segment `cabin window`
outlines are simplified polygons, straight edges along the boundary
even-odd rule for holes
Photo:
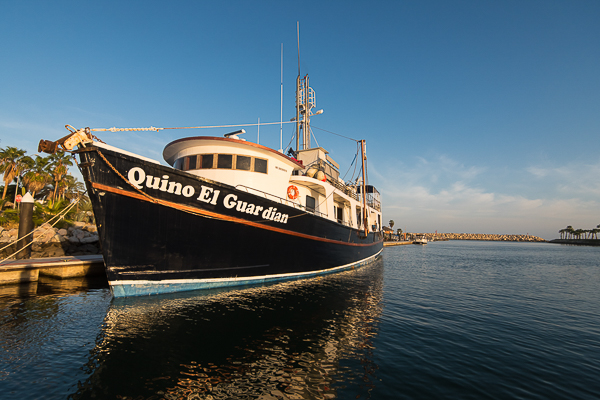
[[[255,172],[266,173],[267,173],[267,160],[265,159],[255,158],[255,162],[254,169]]]
[[[316,200],[315,198],[308,195],[306,197],[306,209],[310,211],[314,212],[316,207]]]
[[[213,164],[214,156],[213,154],[205,154],[201,156],[201,163],[200,168],[203,169],[209,169],[213,168]]]
[[[338,206],[333,208],[337,209],[335,211],[335,212],[337,220],[339,223],[343,223],[343,207]]]
[[[251,167],[251,162],[252,158],[247,156],[236,155],[236,168],[237,170],[241,170],[250,171]]]
[[[191,156],[185,157],[184,170],[190,170],[197,169],[197,158],[199,158],[195,155]]]
[[[247,171],[252,171],[266,174],[268,169],[268,160],[249,156],[226,154],[199,154],[180,158],[173,163],[173,168],[185,171],[199,169],[211,169],[215,168],[224,169],[233,169]]]
[[[233,160],[233,156],[229,154],[218,154],[217,157],[217,168],[224,169],[232,169]]]
[[[173,165],[173,168],[180,170],[184,169],[183,168],[183,164],[184,158],[178,158]]]

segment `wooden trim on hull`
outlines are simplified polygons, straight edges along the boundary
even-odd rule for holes
[[[223,214],[197,208],[159,199],[152,200],[146,196],[138,193],[128,191],[97,183],[91,182],[92,187],[95,189],[133,198],[140,200],[158,204],[198,215],[246,225],[283,234],[294,236],[306,239],[329,243],[360,247],[368,247],[382,243],[383,239],[375,242],[362,244],[358,243],[353,243],[319,237],[263,224],[234,217]]]
[[[244,286],[303,279],[340,272],[346,270],[366,265],[377,259],[383,250],[382,248],[377,253],[362,260],[340,266],[322,270],[297,273],[277,274],[252,277],[219,278],[211,279],[174,279],[158,281],[140,280],[121,280],[109,281],[114,297],[125,297],[169,293],[198,290],[203,289],[211,289],[227,287]]]

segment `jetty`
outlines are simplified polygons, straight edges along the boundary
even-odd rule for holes
[[[554,239],[549,241],[549,243],[560,244],[572,245],[585,246],[600,246],[600,239]]]
[[[423,235],[429,241],[461,240],[493,241],[524,242],[547,242],[543,238],[527,234],[488,234],[466,233],[407,233],[406,236],[413,235],[411,236]]]
[[[383,244],[384,247],[396,246],[405,245],[409,245],[415,243],[412,241],[385,241]]]
[[[105,273],[104,268],[104,261],[102,255],[79,255],[75,256],[50,257],[33,259],[7,260],[0,264],[0,285],[31,282],[37,282],[40,275],[51,277],[57,279],[63,279],[86,276],[101,275]]]

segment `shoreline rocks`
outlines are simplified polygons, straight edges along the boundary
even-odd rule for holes
[[[58,257],[68,255],[80,255],[101,254],[101,248],[96,226],[95,224],[87,224],[83,222],[76,222],[67,229],[52,228],[49,224],[44,224],[34,230],[33,237],[33,242],[31,245],[31,258]],[[8,229],[0,227],[0,248],[8,245],[18,239],[18,228]],[[16,251],[16,242],[5,249],[0,251],[0,257],[3,259]]]
[[[524,234],[483,234],[461,233],[409,233],[413,235],[425,235],[428,241],[445,240],[468,240],[491,241],[528,242],[546,242],[546,240],[536,236]]]

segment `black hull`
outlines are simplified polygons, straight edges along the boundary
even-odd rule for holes
[[[108,279],[116,297],[255,283],[275,280],[292,279],[332,272],[368,262],[381,252],[383,245],[380,233],[370,233],[365,236],[363,232],[270,199],[248,193],[230,186],[207,180],[171,168],[105,149],[87,148],[80,150],[81,168],[93,206],[103,251]],[[135,175],[136,180],[127,177],[133,167],[143,171],[147,178],[140,184],[141,173]],[[167,181],[179,183],[184,190],[167,190]],[[279,216],[273,218],[264,212],[275,207]],[[150,182],[159,182],[152,189],[146,186],[146,179]],[[141,189],[134,188],[127,180],[137,182]],[[262,212],[250,212],[249,203]],[[161,183],[152,177],[161,177]]]

